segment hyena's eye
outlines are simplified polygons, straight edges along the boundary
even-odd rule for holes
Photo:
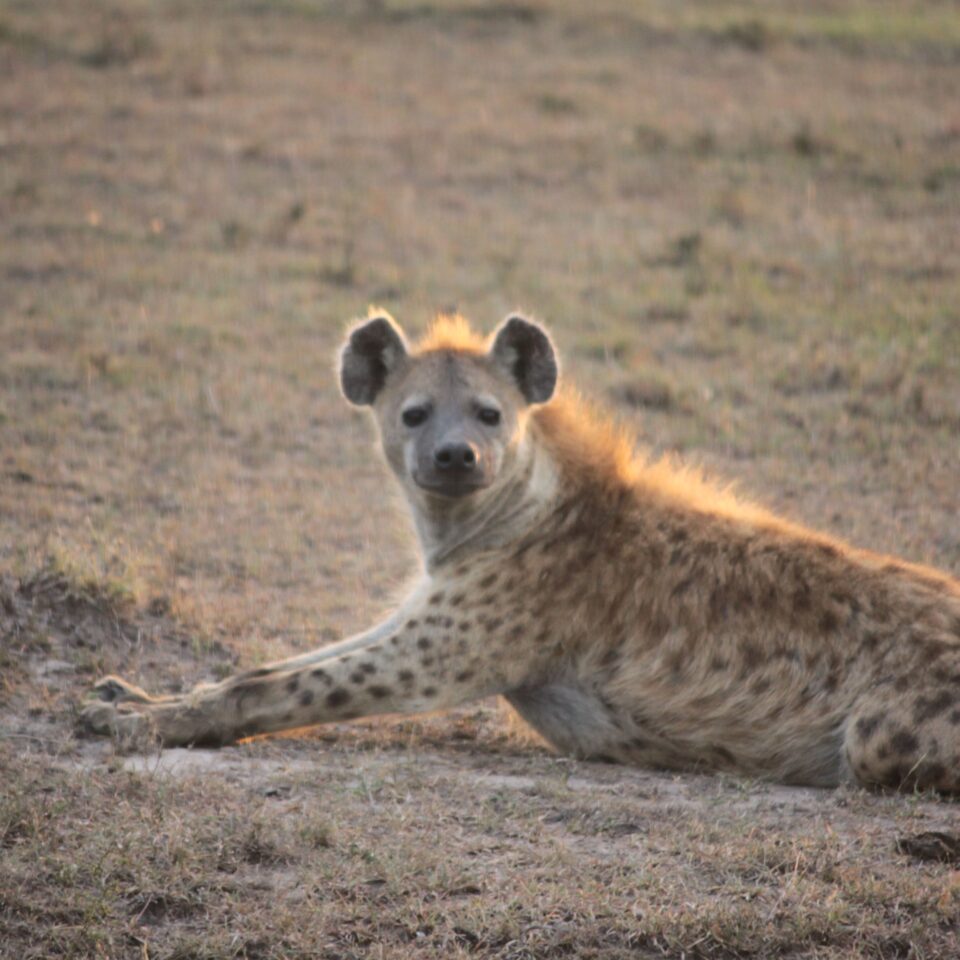
[[[491,407],[483,407],[478,412],[478,417],[483,424],[490,426],[495,426],[500,423],[501,417],[500,411]]]
[[[407,409],[403,411],[402,416],[403,423],[409,427],[416,427],[423,424],[427,419],[429,415],[428,407],[416,406]]]

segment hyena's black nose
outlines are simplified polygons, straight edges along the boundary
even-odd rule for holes
[[[453,442],[443,444],[435,450],[434,455],[435,464],[438,470],[453,473],[464,473],[472,471],[476,468],[478,460],[478,454],[473,446],[465,442]]]

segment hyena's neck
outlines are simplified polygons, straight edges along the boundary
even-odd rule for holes
[[[454,555],[492,549],[520,539],[539,522],[555,501],[559,485],[557,465],[542,444],[529,437],[518,454],[509,476],[489,490],[462,500],[446,500],[434,497],[423,497],[411,502],[415,524],[428,570],[432,571]]]

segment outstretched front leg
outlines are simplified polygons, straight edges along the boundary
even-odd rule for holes
[[[500,623],[484,616],[455,615],[442,604],[443,590],[427,583],[389,620],[368,632],[311,653],[243,673],[216,684],[200,686],[182,696],[152,697],[128,682],[110,676],[97,684],[81,715],[84,723],[96,733],[129,737],[153,733],[165,746],[226,744],[248,736],[383,713],[414,713],[450,707],[489,695],[503,693],[530,682],[538,668],[531,653],[524,657]]]

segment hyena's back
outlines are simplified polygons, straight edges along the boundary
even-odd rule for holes
[[[556,655],[552,682],[513,693],[509,699],[529,722],[564,751],[673,768],[717,768],[790,782],[829,785],[848,779],[899,786],[918,783],[955,791],[960,787],[960,587],[940,573],[852,549],[716,493],[692,476],[656,467],[611,475],[585,459],[577,483],[546,523],[524,540],[499,570],[538,626],[531,642],[550,644]],[[586,426],[580,418],[563,426],[568,461],[570,437]],[[559,416],[554,410],[542,441],[549,444]]]

